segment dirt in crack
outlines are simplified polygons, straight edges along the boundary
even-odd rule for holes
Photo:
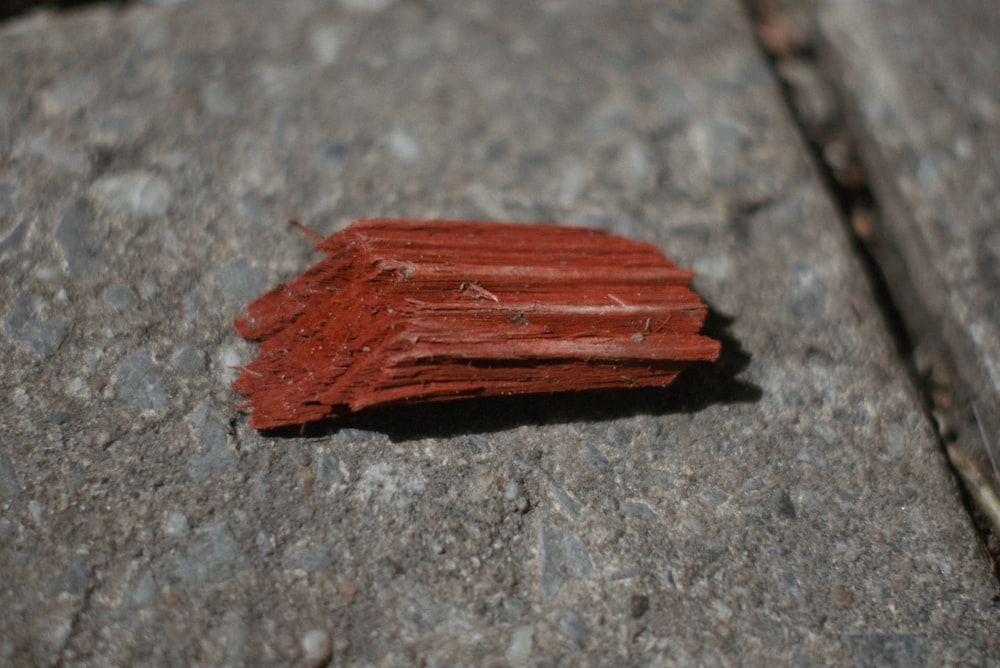
[[[911,333],[883,266],[892,257],[893,249],[881,238],[878,204],[859,156],[858,146],[845,121],[844,105],[832,79],[821,66],[817,44],[816,8],[812,2],[785,3],[781,0],[744,0],[760,46],[779,82],[784,99],[802,135],[817,169],[850,234],[855,251],[863,265],[875,298],[899,356],[919,392],[925,412],[936,430],[939,445],[948,458],[954,474],[961,480],[965,504],[991,557],[994,575],[1000,577],[997,565],[1000,560],[1000,526],[991,512],[979,501],[974,481],[997,474],[980,462],[971,462],[968,457],[956,456],[955,443],[966,435],[956,432],[956,425],[970,422],[964,413],[971,413],[971,406],[955,379],[954,366],[941,346],[921,340],[919,333]]]

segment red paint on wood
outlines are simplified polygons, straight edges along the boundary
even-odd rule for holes
[[[361,220],[317,243],[317,249],[329,256],[292,281],[279,286],[254,301],[235,325],[245,338],[259,342],[259,357],[240,370],[233,387],[248,398],[251,426],[261,429],[303,424],[375,406],[400,402],[439,401],[473,397],[607,388],[666,386],[691,362],[716,360],[721,344],[698,334],[708,309],[688,287],[694,273],[676,267],[652,245],[618,237],[601,230],[543,225],[375,219]]]

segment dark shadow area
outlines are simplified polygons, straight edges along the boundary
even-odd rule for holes
[[[38,9],[43,9],[56,11],[69,9],[80,6],[101,4],[119,8],[129,4],[129,0],[106,0],[99,2],[91,0],[0,0],[0,21]]]
[[[280,437],[321,436],[333,434],[342,429],[356,429],[387,434],[394,442],[431,437],[451,437],[464,434],[497,432],[525,425],[541,425],[604,420],[641,415],[659,415],[696,412],[712,404],[757,402],[764,395],[760,387],[736,377],[750,364],[751,356],[729,332],[732,319],[710,309],[701,333],[722,342],[720,358],[714,363],[697,363],[684,370],[675,382],[666,388],[652,388],[588,391],[481,398],[446,402],[402,404],[371,409],[356,414],[293,428],[269,431],[267,435]]]

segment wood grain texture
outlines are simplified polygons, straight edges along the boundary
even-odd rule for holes
[[[688,287],[694,273],[678,268],[650,244],[625,239],[597,229],[522,224],[374,219],[360,220],[316,244],[327,257],[291,282],[278,286],[249,305],[235,327],[245,338],[259,342],[259,357],[241,369],[233,388],[247,397],[253,428],[262,429],[305,424],[374,406],[400,402],[439,401],[473,397],[625,387],[667,386],[691,362],[716,360],[720,343],[698,334],[708,309]]]

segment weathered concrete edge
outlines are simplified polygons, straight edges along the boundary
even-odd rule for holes
[[[1000,464],[1000,444],[987,439],[1000,439],[1000,386],[992,382],[983,363],[983,352],[964,326],[954,308],[947,284],[934,261],[931,243],[923,234],[924,230],[913,222],[913,203],[897,184],[894,162],[884,152],[873,127],[866,120],[860,97],[869,70],[860,60],[868,51],[844,48],[838,37],[845,27],[821,6],[816,9],[816,42],[820,66],[828,73],[838,95],[848,129],[853,137],[879,211],[874,243],[868,246],[885,278],[892,297],[914,346],[931,357],[935,368],[953,379],[954,406],[944,417],[948,424],[938,424],[939,432],[952,430],[956,447],[965,454],[960,459],[977,470],[969,472],[981,479],[993,480],[993,502],[1000,493],[1000,484],[996,481],[992,467]],[[1000,525],[986,506],[977,504],[1000,535]],[[950,457],[952,466],[966,479],[961,463]],[[952,208],[949,213],[956,218],[962,214]],[[977,495],[970,490],[974,503]]]

